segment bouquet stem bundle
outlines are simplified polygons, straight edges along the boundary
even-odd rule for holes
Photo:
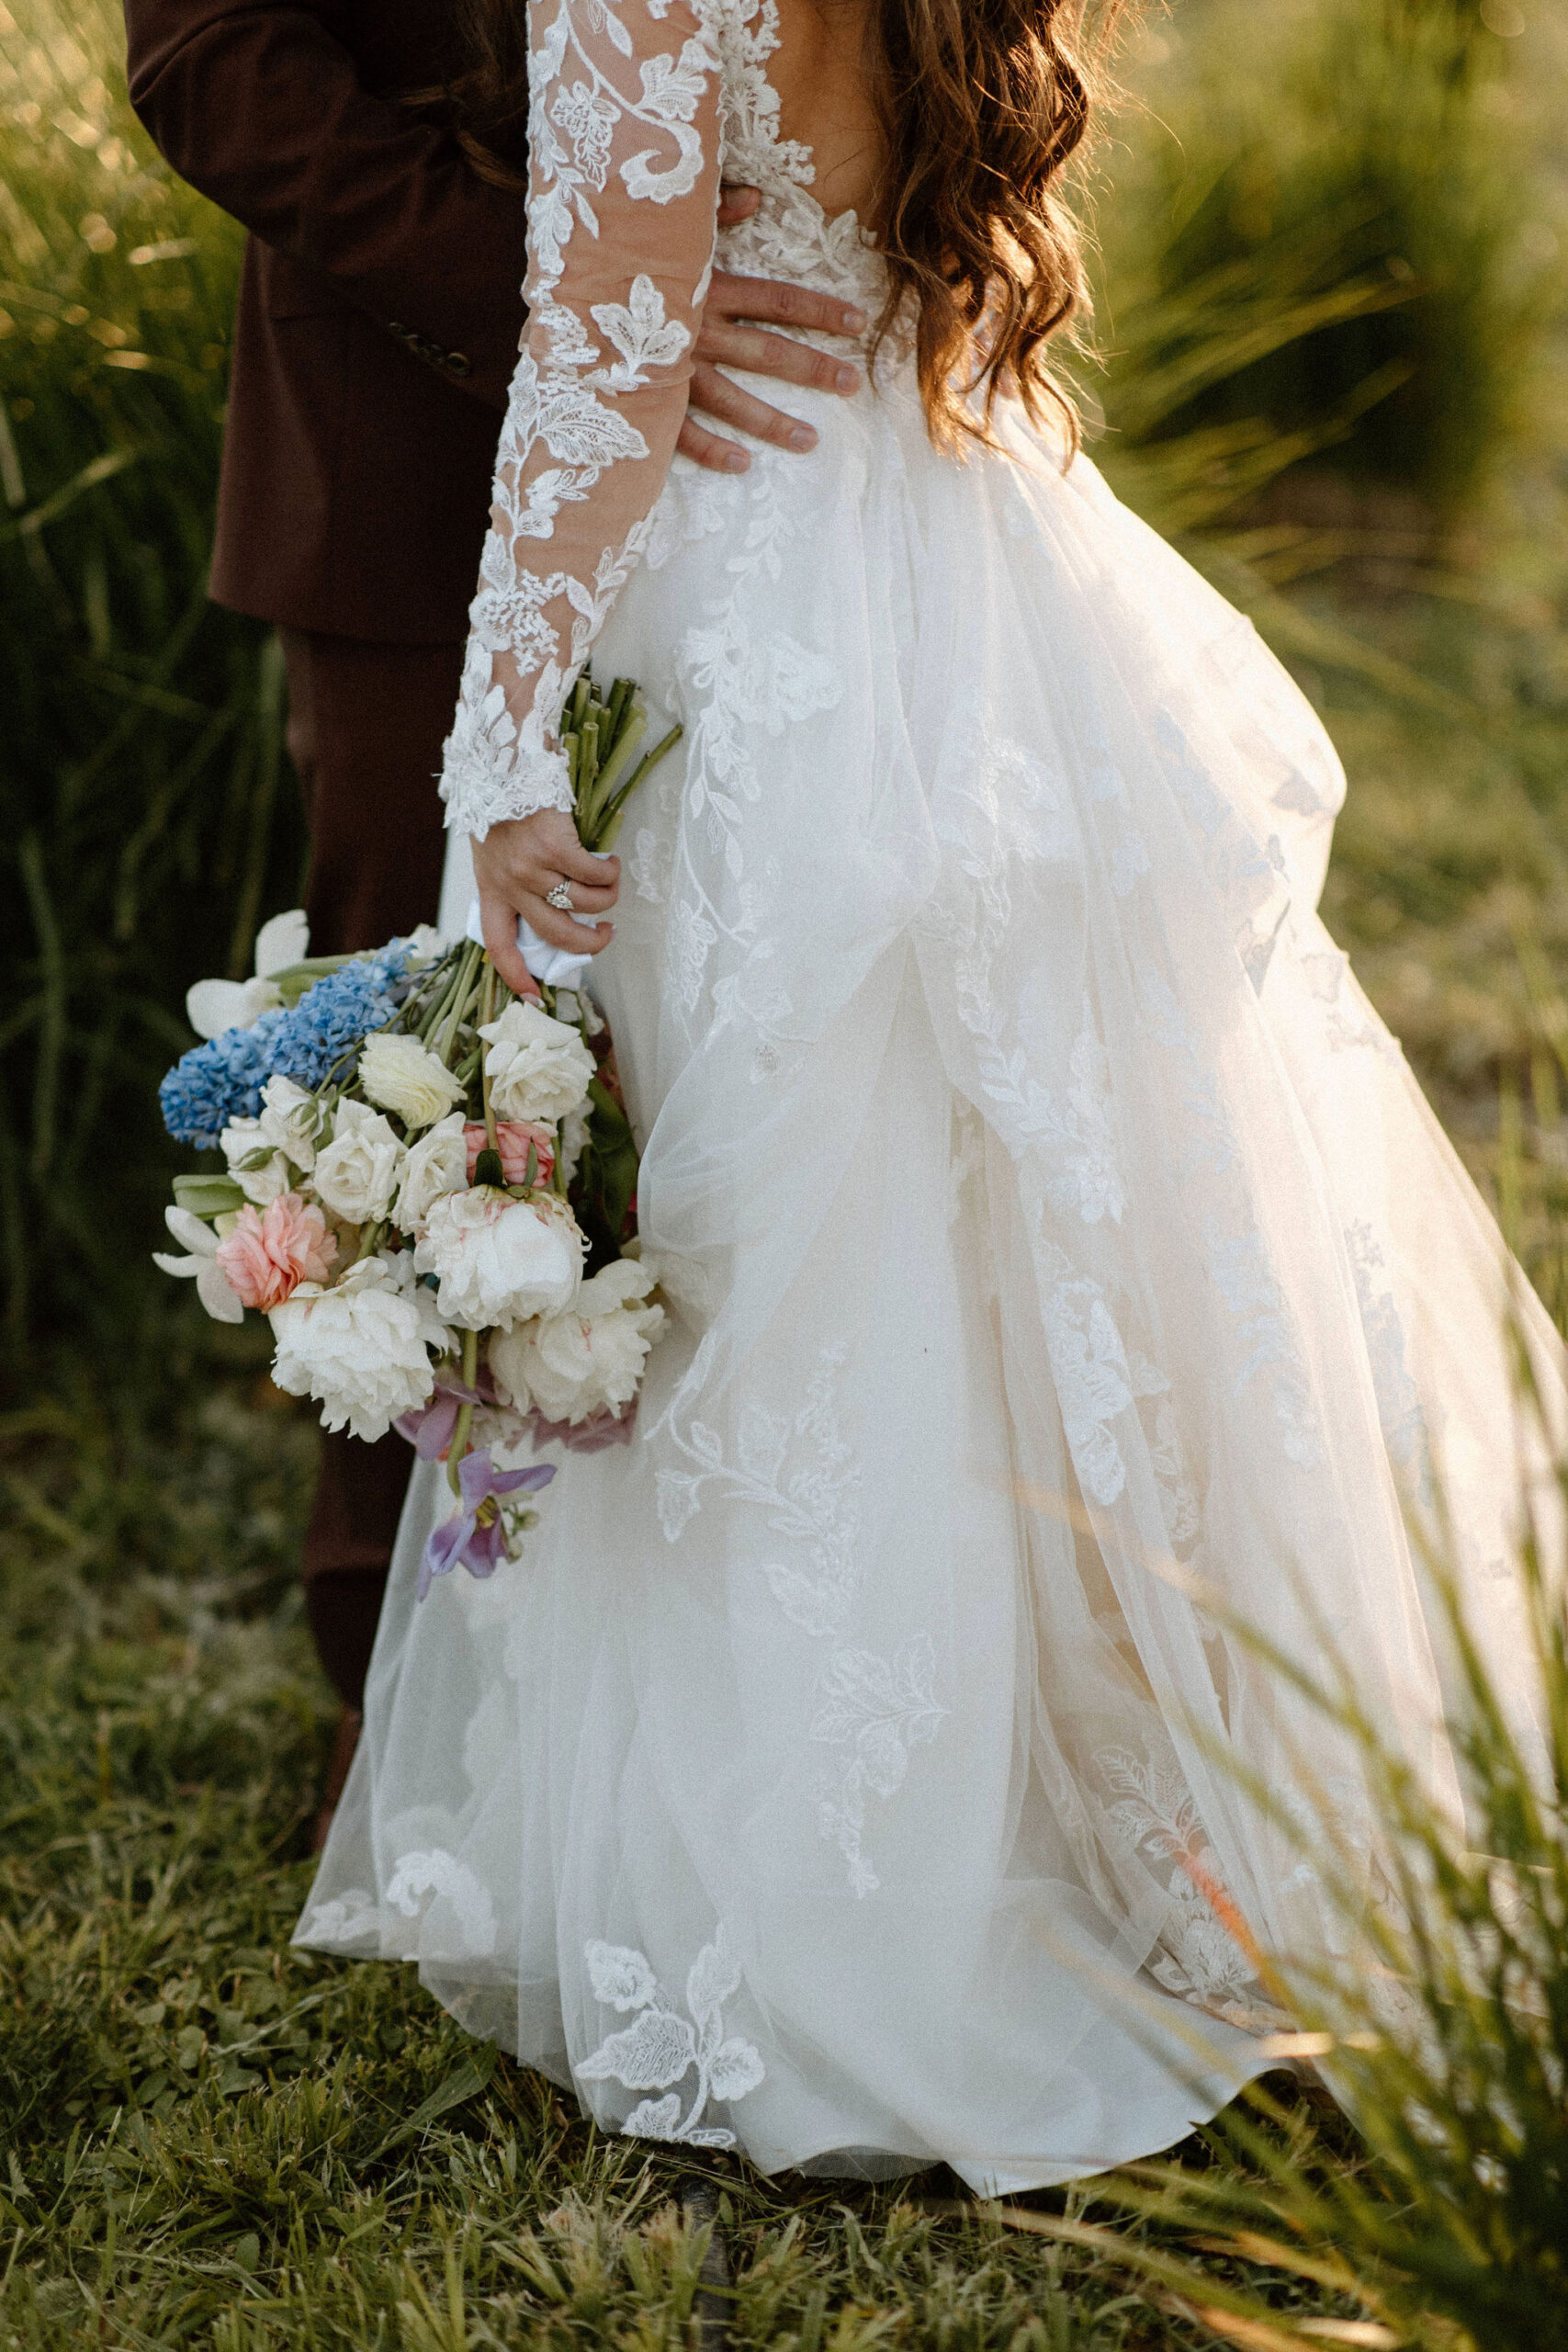
[[[584,849],[604,853],[613,848],[630,796],[681,739],[683,729],[677,724],[633,767],[630,763],[648,729],[647,714],[637,702],[635,684],[624,678],[614,681],[607,699],[601,695],[590,671],[585,669],[561,711],[560,743],[569,760],[578,835]]]

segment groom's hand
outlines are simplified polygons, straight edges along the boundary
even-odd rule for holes
[[[845,396],[859,389],[861,372],[847,361],[763,329],[769,324],[850,336],[864,331],[863,312],[835,298],[796,285],[734,276],[715,270],[694,352],[688,410],[677,446],[682,452],[713,470],[737,473],[750,468],[750,454],[733,440],[709,430],[694,413],[802,455],[815,446],[818,435],[811,426],[756,398],[720,371],[726,367]],[[726,190],[719,211],[720,225],[728,226],[748,218],[761,199],[755,190]]]

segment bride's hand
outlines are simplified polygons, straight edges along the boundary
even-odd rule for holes
[[[547,944],[576,953],[596,954],[610,941],[614,927],[601,921],[589,927],[578,924],[570,914],[547,903],[547,893],[566,884],[574,911],[599,917],[614,906],[618,896],[619,859],[600,856],[581,849],[571,817],[558,809],[542,809],[525,819],[495,824],[472,849],[484,944],[499,974],[516,995],[536,998],[541,993],[516,944],[516,920],[520,914]]]

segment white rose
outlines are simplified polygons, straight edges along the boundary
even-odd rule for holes
[[[429,1349],[445,1352],[452,1343],[428,1290],[413,1281],[406,1253],[372,1258],[355,1265],[335,1288],[304,1283],[269,1316],[277,1345],[272,1378],[292,1396],[310,1396],[322,1406],[322,1425],[332,1431],[346,1427],[355,1438],[372,1442],[385,1435],[395,1417],[427,1401],[434,1384]]]
[[[496,1022],[483,1025],[478,1034],[488,1042],[484,1069],[491,1082],[491,1102],[498,1116],[508,1121],[558,1123],[583,1101],[596,1069],[593,1058],[577,1030],[549,1017],[536,1001],[513,1001]]]
[[[406,1154],[386,1118],[361,1102],[346,1098],[338,1104],[333,1141],[317,1154],[313,1182],[318,1195],[334,1214],[351,1224],[362,1224],[386,1217],[400,1182]]]
[[[395,1221],[403,1233],[412,1233],[422,1227],[434,1202],[446,1194],[468,1188],[467,1148],[464,1113],[455,1110],[408,1147],[393,1213]]]
[[[649,1269],[623,1258],[581,1285],[573,1308],[497,1334],[489,1344],[491,1372],[504,1399],[520,1411],[536,1405],[547,1420],[577,1424],[602,1411],[620,1412],[637,1395],[648,1354],[663,1329],[663,1308],[645,1303],[655,1278]]]
[[[319,1141],[326,1123],[325,1113],[317,1097],[285,1076],[273,1075],[263,1089],[263,1107],[258,1125],[262,1140],[270,1143],[302,1172],[309,1172],[314,1166]]]
[[[516,1203],[502,1190],[479,1187],[438,1197],[430,1208],[414,1253],[417,1271],[438,1275],[440,1313],[449,1322],[472,1329],[508,1326],[520,1318],[558,1312],[571,1303],[580,1289],[583,1238],[565,1203],[545,1197]]]
[[[426,1129],[464,1100],[465,1089],[437,1056],[412,1035],[373,1034],[366,1039],[358,1067],[363,1090],[372,1102],[400,1116],[410,1129]]]

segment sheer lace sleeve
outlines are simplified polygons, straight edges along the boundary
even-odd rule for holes
[[[719,175],[718,64],[704,25],[704,0],[531,0],[527,326],[498,451],[493,501],[457,716],[446,750],[442,785],[449,826],[482,839],[492,823],[572,802],[565,761],[552,732],[562,700],[641,549],[682,420],[694,344],[711,268]]]

